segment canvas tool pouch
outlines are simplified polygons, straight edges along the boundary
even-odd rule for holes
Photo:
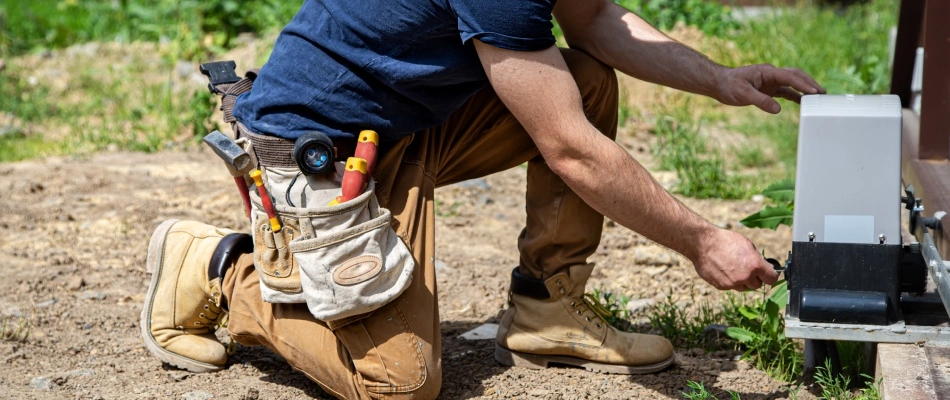
[[[329,322],[370,312],[392,301],[404,291],[411,282],[414,263],[411,253],[391,227],[392,213],[379,205],[375,195],[375,182],[371,180],[364,192],[356,198],[338,205],[329,206],[330,201],[339,195],[343,164],[338,162],[338,173],[320,177],[304,176],[295,168],[265,168],[263,176],[282,226],[279,232],[273,232],[257,191],[251,190],[252,210],[251,224],[254,241],[254,261],[260,277],[261,292],[265,301],[275,303],[306,303],[315,318]]]
[[[305,303],[316,319],[338,325],[353,321],[395,299],[410,285],[415,264],[407,247],[391,228],[392,215],[389,210],[379,206],[375,193],[375,183],[371,180],[363,193],[354,199],[335,206],[327,205],[340,194],[344,165],[339,159],[353,154],[355,143],[335,143],[338,159],[336,173],[318,176],[301,175],[291,156],[293,142],[251,132],[232,115],[237,97],[251,89],[259,70],[249,70],[242,79],[228,72],[234,69],[234,62],[208,63],[211,92],[221,95],[224,122],[231,124],[237,140],[260,167],[263,179],[281,225],[279,232],[273,232],[254,182],[247,180],[251,204],[251,230],[254,246],[254,264],[259,276],[262,296],[265,301],[273,303]]]

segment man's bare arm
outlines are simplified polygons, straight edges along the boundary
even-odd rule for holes
[[[747,239],[737,233],[717,228],[690,210],[665,191],[640,164],[618,145],[607,138],[588,122],[583,112],[581,96],[560,52],[554,47],[539,52],[522,52],[499,49],[475,40],[475,46],[490,82],[502,100],[531,136],[549,166],[582,198],[597,211],[626,227],[639,233],[690,258],[703,278],[719,289],[741,289],[758,288],[763,282],[772,283],[778,278]]]
[[[559,0],[554,10],[554,14],[563,31],[570,46],[584,51],[605,63],[628,75],[651,82],[711,97],[725,104],[741,106],[754,105],[767,112],[776,113],[780,111],[780,105],[771,97],[781,97],[797,102],[802,94],[824,93],[824,89],[807,74],[800,70],[792,68],[778,68],[765,64],[736,68],[727,68],[712,61],[700,53],[666,36],[635,15],[609,0]]]

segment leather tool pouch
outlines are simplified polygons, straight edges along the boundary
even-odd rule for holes
[[[298,170],[290,168],[269,168],[264,170],[265,182],[274,202],[282,228],[276,234],[271,228],[257,191],[251,191],[255,267],[259,272],[262,295],[265,301],[275,303],[305,303],[316,318],[325,321],[332,321],[373,311],[393,300],[409,286],[415,264],[410,252],[391,227],[392,216],[389,210],[380,207],[375,195],[375,183],[371,180],[364,193],[354,199],[335,206],[326,205],[341,192],[339,178],[342,174],[342,163],[338,163],[338,174],[325,177],[311,177],[298,174]]]

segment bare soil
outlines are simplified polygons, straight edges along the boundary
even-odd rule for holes
[[[193,219],[246,231],[239,199],[223,166],[209,150],[194,147],[152,154],[109,152],[96,154],[87,159],[57,158],[0,165],[0,255],[0,316],[9,322],[28,320],[34,327],[25,341],[0,341],[0,392],[3,398],[122,398],[175,398],[266,399],[325,397],[320,389],[265,348],[239,347],[223,372],[195,375],[166,366],[144,349],[137,324],[147,285],[145,262],[147,240],[153,228],[167,218]],[[697,349],[679,349],[679,366],[657,374],[641,376],[602,375],[578,369],[557,368],[538,371],[500,366],[492,359],[493,341],[460,339],[461,334],[484,323],[495,323],[505,306],[509,272],[517,262],[516,239],[524,220],[525,169],[516,168],[496,175],[439,189],[437,268],[442,325],[444,378],[442,398],[677,398],[688,380],[705,381],[707,388],[722,395],[726,389],[740,392],[743,399],[786,397],[788,385],[772,380],[743,361],[736,361],[737,352],[704,353]],[[699,279],[686,259],[607,220],[601,247],[592,259],[599,264],[587,289],[598,288],[632,296],[642,319],[645,308],[672,293],[688,309],[701,300],[717,302],[720,294]],[[768,255],[783,255],[790,244],[789,231],[748,230],[736,222],[762,205],[751,201],[682,201],[715,223],[747,234]],[[632,153],[648,159],[639,141],[627,136],[620,140]]]

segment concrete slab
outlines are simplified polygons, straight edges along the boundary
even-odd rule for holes
[[[926,348],[913,344],[888,344],[882,343],[878,345],[875,373],[875,379],[881,382],[881,394],[883,400],[936,400],[946,398],[950,392],[944,392],[939,398],[934,387],[934,380],[931,370]]]

